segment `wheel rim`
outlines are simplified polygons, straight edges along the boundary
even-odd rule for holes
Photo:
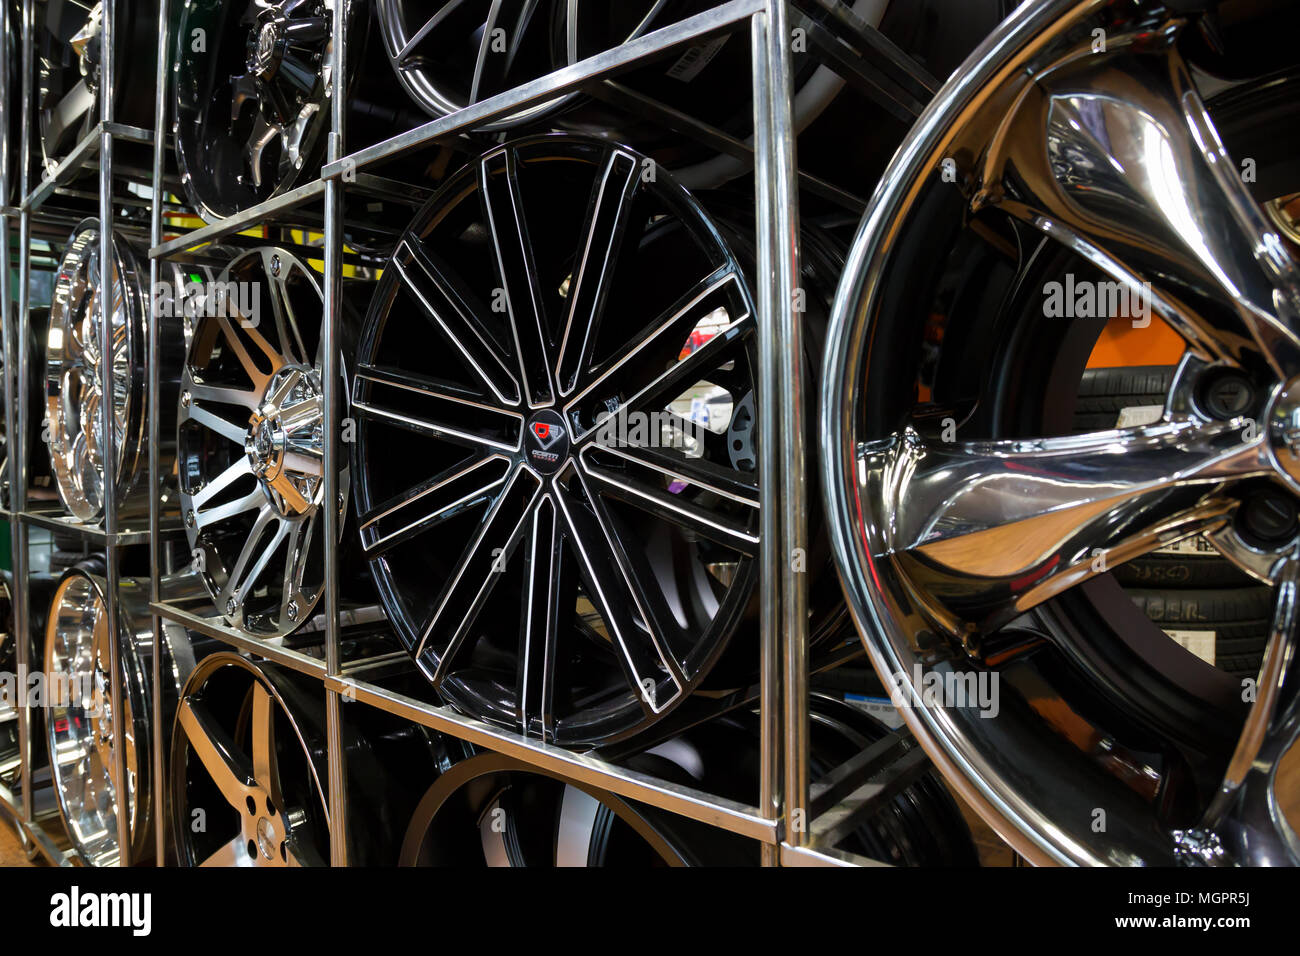
[[[1295,862],[1298,844],[1271,784],[1297,730],[1292,619],[1297,577],[1294,535],[1263,548],[1244,546],[1238,517],[1262,480],[1269,489],[1295,487],[1284,419],[1290,412],[1300,294],[1294,260],[1244,187],[1173,44],[1183,24],[1158,12],[1126,22],[1109,6],[1061,1],[1018,10],[935,100],[891,167],[858,236],[836,307],[823,393],[824,472],[837,553],[874,666],[898,691],[908,723],[952,782],[1023,855],[1040,862]],[[885,280],[891,267],[915,287],[921,224],[928,224],[929,251],[957,249],[961,213],[1004,216],[991,242],[1025,250],[1068,251],[1121,284],[1152,280],[1151,310],[1182,335],[1190,348],[1160,423],[1078,437],[1014,433],[1004,409],[935,399],[924,422],[900,387],[917,370],[907,328],[907,292]],[[1165,646],[1144,649],[1145,635],[1116,628],[1109,644],[1064,612],[1080,594],[1101,605],[1114,585],[1103,570],[1198,531],[1208,533],[1225,554],[1277,587],[1275,617],[1254,703],[1245,709],[1236,689]],[[1263,397],[1259,432],[1246,433],[1247,417],[1209,415],[1197,395],[1224,370],[1244,375]],[[995,720],[923,689],[995,673],[1012,686]],[[1169,723],[1194,698],[1213,740],[1199,753]],[[995,432],[972,440],[939,438],[939,416]],[[1049,289],[1026,280],[1009,295],[1042,304]],[[1156,655],[1171,668],[1162,685],[1141,672]],[[1041,353],[1020,379],[1050,376]],[[1101,28],[1110,52],[1093,55],[1094,28]],[[902,370],[892,377],[881,367],[887,350]],[[934,255],[928,278],[938,283],[944,257]],[[1159,689],[1149,696],[1118,694],[1124,688]],[[1140,730],[1153,756],[1133,746]],[[961,333],[950,320],[944,340]]]
[[[545,5],[537,0],[512,3],[498,0],[485,4],[479,0],[448,0],[434,5],[412,4],[404,0],[377,0],[376,14],[385,49],[395,73],[413,100],[432,116],[439,118],[543,75],[562,64],[550,62],[546,37],[547,27]],[[485,131],[498,131],[538,119],[572,99],[570,95],[527,108],[479,127]]]
[[[328,128],[333,12],[336,0],[291,0],[271,7],[260,0],[231,5],[218,0],[188,0],[182,14],[175,55],[174,130],[183,184],[192,207],[209,221],[225,218],[290,189],[317,168]],[[193,50],[195,30],[202,30],[214,49]],[[356,5],[349,5],[349,24],[357,21]]]
[[[46,636],[45,671],[51,681],[61,684],[69,693],[56,695],[46,714],[49,753],[60,812],[70,839],[83,859],[93,866],[114,866],[119,860],[116,795],[119,785],[114,773],[113,726],[116,719],[110,704],[110,640],[118,639],[123,692],[121,714],[128,827],[135,859],[147,845],[150,818],[148,696],[134,635],[121,626],[110,628],[103,596],[103,583],[87,572],[75,569],[65,576],[56,592]]]
[[[76,230],[64,255],[56,279],[46,355],[46,413],[50,454],[59,495],[68,511],[82,521],[92,521],[102,515],[105,465],[103,453],[101,323],[98,297],[102,289],[98,221],[88,220]],[[142,358],[144,299],[134,256],[128,246],[114,239],[114,261],[110,278],[114,389],[113,404],[115,464],[119,502],[125,500],[136,479],[143,433],[143,365]]]
[[[195,671],[180,698],[173,735],[173,804],[180,862],[186,866],[294,867],[323,865],[328,856],[328,811],[312,750],[294,710],[287,705],[269,671],[230,653],[217,653],[205,659]],[[193,826],[200,815],[205,827]]]
[[[539,771],[503,755],[485,754],[462,761],[443,773],[416,809],[402,849],[402,866],[483,865],[490,867],[688,866],[687,855],[646,815],[612,794]]]
[[[182,375],[178,417],[182,513],[191,549],[203,555],[200,573],[218,609],[234,628],[263,636],[286,635],[306,621],[322,594],[324,545],[320,517],[323,495],[322,294],[317,274],[285,250],[263,247],[237,258],[223,273],[217,290],[223,297],[205,304],[195,326],[193,345]],[[346,508],[348,473],[345,465],[339,476],[339,510]]]
[[[568,744],[610,739],[647,725],[679,703],[713,665],[750,598],[757,533],[757,484],[751,461],[732,462],[725,432],[752,387],[753,308],[733,257],[693,201],[660,171],[655,183],[640,182],[641,158],[600,143],[569,137],[538,137],[495,150],[448,182],[407,232],[371,306],[360,350],[353,406],[358,422],[356,460],[362,543],[387,610],[406,646],[446,698],[479,716]],[[676,411],[654,424],[628,416],[661,413],[695,384],[707,381],[725,390],[731,405],[695,446],[644,448],[692,430]],[[448,348],[433,357],[423,346],[431,324]],[[446,551],[428,548],[433,529],[456,542]],[[654,278],[654,267],[680,269],[681,280]],[[678,361],[695,330],[706,343]]]

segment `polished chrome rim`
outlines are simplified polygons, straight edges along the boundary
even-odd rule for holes
[[[1266,520],[1278,508],[1293,512],[1297,481],[1294,419],[1300,360],[1300,270],[1226,150],[1175,44],[1186,23],[1155,8],[1125,20],[1117,5],[1060,1],[1021,7],[942,90],[896,158],[860,230],[838,298],[823,388],[824,475],[840,564],[873,664],[896,688],[908,723],[945,773],[1000,832],[1032,860],[1083,863],[1274,863],[1300,860],[1300,845],[1273,782],[1297,732],[1294,606],[1300,564],[1295,524]],[[1160,421],[1106,432],[1064,436],[1011,419],[1014,396],[1051,382],[1053,355],[1040,349],[1004,376],[993,354],[986,380],[959,395],[960,366],[926,371],[908,331],[922,294],[941,286],[948,254],[1018,262],[1005,299],[1065,343],[1100,327],[1047,316],[1043,300],[1063,255],[1088,280],[1136,293],[1149,281],[1149,308],[1185,338],[1188,350]],[[1258,680],[1244,688],[1134,619],[1106,569],[1198,532],[1255,577],[1276,585],[1273,630]],[[928,342],[954,341],[995,305],[954,302]],[[1000,677],[999,713],[933,690]],[[1235,406],[1208,398],[1227,379],[1254,398]],[[966,366],[982,369],[978,339],[965,339]],[[1007,349],[1024,351],[1032,333],[1018,329]]]
[[[698,206],[662,172],[645,182],[641,157],[591,140],[541,136],[494,150],[448,182],[406,233],[377,290],[360,346],[354,398],[358,500],[362,542],[387,610],[403,641],[444,697],[476,715],[565,743],[590,742],[632,732],[658,719],[697,686],[722,651],[751,599],[758,520],[757,479],[751,452],[753,308],[737,264]],[[689,420],[696,394],[711,410],[708,426]]]
[[[431,4],[401,0],[376,0],[376,16],[388,57],[399,80],[415,102],[437,119],[550,72],[562,64],[549,62],[547,4],[537,0],[510,3],[503,0],[444,0]],[[499,131],[538,119],[571,99],[572,95],[541,103],[483,125],[483,131]]]
[[[42,34],[42,48],[39,66],[39,97],[40,139],[45,169],[49,173],[94,126],[98,119],[98,88],[101,56],[102,2],[87,6],[62,0],[51,0],[41,11],[37,23],[48,22],[53,32]]]
[[[102,408],[102,364],[109,360],[114,380],[113,409],[116,483],[119,501],[126,500],[140,471],[143,442],[144,340],[145,302],[134,255],[124,242],[113,240],[114,258],[109,280],[113,353],[106,359],[101,353],[101,321],[99,297],[103,292],[98,221],[89,219],[77,228],[66,250],[56,277],[46,353],[46,433],[57,489],[66,509],[81,521],[93,521],[103,513],[105,471]]]
[[[217,653],[201,662],[186,686],[177,709],[172,754],[174,824],[180,863],[185,866],[292,867],[323,865],[328,856],[328,809],[312,752],[294,711],[285,701],[275,683],[260,667],[232,653]]]
[[[103,583],[86,571],[74,570],[64,577],[56,593],[46,633],[45,670],[52,697],[46,709],[47,739],[58,802],[65,828],[79,855],[91,866],[114,866],[119,858],[116,793],[124,786],[134,858],[138,858],[148,841],[150,811],[148,697],[138,641],[144,638],[146,654],[152,637],[147,626],[138,634],[109,624],[103,597]],[[118,639],[123,691],[121,716],[113,714],[110,698],[110,640]],[[124,781],[116,780],[112,729],[116,719],[122,722]]]
[[[308,619],[323,590],[323,543],[320,514],[323,498],[324,410],[322,381],[322,294],[318,276],[288,251],[268,247],[248,252],[227,266],[196,322],[191,350],[183,372],[179,400],[179,450],[181,465],[181,509],[191,549],[202,556],[198,569],[220,611],[234,628],[263,636],[288,634]],[[348,487],[346,466],[339,476],[339,510],[345,507]]]
[[[222,0],[187,0],[182,11],[175,56],[175,133],[182,180],[192,206],[208,221],[225,218],[288,189],[315,168],[329,123],[328,99],[331,81],[332,22],[336,0],[289,0],[274,5],[258,0],[229,5]],[[203,30],[208,42],[202,50],[194,50],[195,30]]]

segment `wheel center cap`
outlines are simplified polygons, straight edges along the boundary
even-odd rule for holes
[[[248,63],[248,70],[265,79],[273,75],[278,65],[281,31],[279,24],[275,21],[268,21],[263,23],[254,40],[250,45],[252,48]]]
[[[1293,379],[1275,396],[1268,413],[1268,433],[1269,445],[1275,465],[1282,474],[1296,489],[1300,491],[1300,379]]]
[[[257,842],[259,850],[266,860],[273,860],[276,854],[277,841],[273,824],[267,817],[260,817],[256,824]]]
[[[571,440],[568,428],[563,418],[553,410],[546,409],[536,413],[528,420],[525,431],[524,444],[526,460],[535,470],[544,475],[552,475],[559,471],[568,460],[571,449]]]
[[[257,410],[253,413],[245,440],[245,452],[253,473],[259,479],[272,502],[283,516],[303,514],[315,507],[323,482],[323,407],[320,388],[314,370],[295,366],[286,366],[273,377]]]

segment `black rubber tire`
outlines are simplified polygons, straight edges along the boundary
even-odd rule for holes
[[[1252,677],[1258,674],[1266,644],[1272,614],[1273,590],[1263,584],[1241,588],[1190,590],[1174,590],[1128,589],[1127,594],[1153,622],[1165,629],[1213,630],[1215,634],[1215,665],[1232,676]]]
[[[1139,367],[1097,368],[1086,370],[1080,382],[1074,420],[1074,431],[1079,432],[1105,430],[1115,427],[1121,410],[1131,407],[1149,405],[1164,405],[1175,371],[1174,366],[1144,366]]]
[[[1234,589],[1249,588],[1255,585],[1255,581],[1216,552],[1191,554],[1169,554],[1153,553],[1126,563],[1114,569],[1113,575],[1125,587],[1149,589]]]

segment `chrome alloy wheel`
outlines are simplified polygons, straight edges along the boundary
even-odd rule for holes
[[[104,450],[102,369],[105,361],[111,363],[113,379],[114,464],[120,518],[142,513],[147,507],[147,456],[144,449],[146,368],[144,360],[149,309],[136,253],[124,239],[113,238],[114,261],[105,284],[100,263],[100,236],[98,220],[85,220],[73,233],[56,274],[45,352],[44,427],[58,494],[66,509],[82,522],[92,522],[103,516],[106,463]],[[160,331],[163,368],[171,368],[183,350],[183,327],[178,323],[165,323]],[[110,301],[112,356],[102,356],[100,300],[106,286]],[[176,379],[163,375],[162,408],[172,408]],[[160,449],[163,474],[170,473],[174,446],[166,437]],[[168,489],[159,489],[165,500],[172,499]]]
[[[582,137],[524,139],[490,152],[448,182],[409,227],[377,289],[360,347],[352,407],[359,425],[354,452],[362,543],[387,611],[400,637],[444,698],[472,714],[568,745],[613,739],[647,726],[680,702],[705,677],[745,614],[752,594],[759,496],[752,452],[754,310],[736,262],[700,207],[662,171],[643,179],[643,159],[630,152]]]
[[[1295,759],[1298,686],[1294,615],[1300,571],[1293,422],[1300,366],[1300,269],[1282,238],[1241,179],[1243,157],[1229,154],[1178,50],[1192,25],[1157,6],[1056,0],[1020,7],[937,96],[890,168],[859,232],[838,298],[823,384],[823,474],[839,560],[857,622],[879,675],[895,688],[910,727],[951,782],[1017,850],[1036,863],[1294,863],[1300,861],[1292,795],[1274,787],[1281,762]],[[1197,532],[1208,535],[1225,555],[1276,590],[1272,634],[1258,680],[1242,685],[1179,647],[1145,621],[1106,570]],[[1126,323],[1163,320],[1186,340],[1187,352],[1159,420],[1110,431],[1070,435],[1074,396],[1089,351],[1108,318]],[[1092,319],[1083,287],[1121,297]],[[1066,320],[1047,302],[1066,288],[1080,290]]]
[[[207,221],[219,220],[279,194],[311,175],[319,163],[328,126],[333,14],[337,0],[248,0],[232,4],[218,0],[185,0],[174,57],[174,130],[183,185],[192,207]],[[365,8],[360,3],[349,3],[349,22],[365,16]],[[195,31],[202,31],[207,40],[202,49],[194,49]]]
[[[323,495],[324,416],[321,338],[322,294],[318,275],[286,250],[268,247],[245,252],[225,269],[214,291],[222,300],[207,302],[196,320],[192,346],[181,377],[178,418],[181,510],[191,549],[204,555],[199,571],[219,611],[233,627],[259,636],[283,636],[305,622],[323,593],[323,538],[319,526]],[[340,473],[338,508],[344,511],[348,488],[346,465]]]
[[[551,60],[548,35],[550,0],[443,0],[432,4],[411,0],[375,0],[377,22],[388,58],[400,82],[415,102],[436,119],[546,74],[564,64]],[[574,94],[536,105],[483,125],[483,131],[498,131],[539,119],[572,99]]]
[[[294,867],[324,865],[329,859],[329,814],[324,786],[327,779],[325,713],[319,683],[269,663],[251,661],[235,653],[215,653],[201,661],[182,692],[172,735],[171,798],[177,857],[181,866]],[[347,773],[351,865],[393,865],[402,831],[418,798],[410,781],[423,781],[449,767],[459,746],[414,724],[370,707],[349,712],[342,731]]]
[[[58,583],[46,627],[44,664],[48,699],[45,712],[47,743],[59,811],[72,844],[86,864],[112,867],[119,862],[116,795],[119,787],[125,787],[133,861],[143,858],[152,844],[151,735],[148,666],[154,640],[148,607],[149,581],[124,578],[120,583],[117,627],[107,620],[102,566],[87,564],[68,571]],[[183,682],[194,667],[195,647],[181,626],[164,625],[163,712],[169,716]],[[111,704],[110,640],[118,640],[122,685],[122,713],[114,714]],[[113,743],[114,721],[122,722],[124,780],[116,779]],[[162,583],[166,594],[185,597],[198,585],[190,578],[169,578]]]

